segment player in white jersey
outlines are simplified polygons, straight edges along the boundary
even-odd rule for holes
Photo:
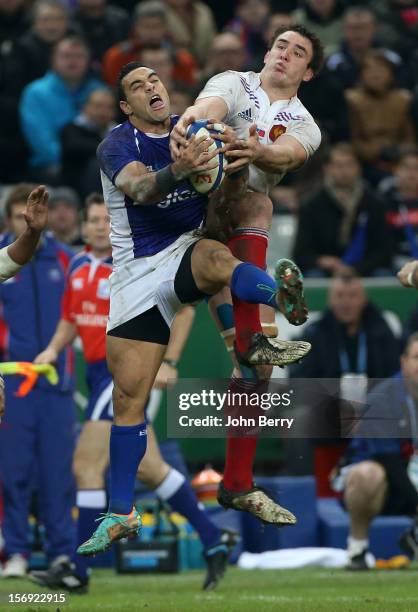
[[[228,245],[234,256],[265,269],[269,229],[272,215],[272,204],[268,196],[269,189],[278,183],[287,172],[295,170],[305,163],[320,145],[321,134],[312,117],[296,96],[302,82],[311,80],[320,69],[323,61],[323,49],[319,39],[301,25],[281,27],[275,32],[271,47],[264,59],[264,66],[260,73],[228,71],[215,76],[209,80],[193,106],[188,108],[173,129],[170,144],[173,157],[177,158],[180,146],[184,145],[187,126],[194,120],[208,118],[212,121],[224,122],[233,129],[236,137],[236,144],[227,154],[230,173],[234,168],[239,176],[246,164],[250,163],[247,195],[240,201],[220,209],[225,217],[221,220],[234,230],[229,237]],[[247,510],[253,488],[252,471],[257,441],[254,436],[228,438],[224,480],[220,487],[218,499],[224,506]],[[246,378],[266,377],[271,373],[266,369],[249,372],[244,358],[253,334],[262,331],[259,308],[234,299],[228,315],[228,299],[224,291],[213,308],[216,320],[226,341],[230,343],[235,334],[234,323],[237,328],[235,343],[235,353],[240,364],[242,375]],[[276,278],[285,298],[285,315],[289,322],[298,325],[307,319],[307,310],[303,295],[302,274],[296,265],[289,260],[279,260],[276,269]],[[278,329],[271,330],[272,312],[264,311],[263,318],[274,336]]]

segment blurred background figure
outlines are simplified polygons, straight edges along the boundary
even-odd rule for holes
[[[368,406],[364,421],[359,426],[365,429],[364,435],[358,435],[351,440],[340,466],[333,473],[333,485],[339,491],[343,491],[345,504],[350,518],[350,530],[347,544],[349,560],[347,569],[356,570],[369,570],[374,564],[369,551],[369,529],[372,519],[379,515],[410,516],[415,518],[415,526],[401,537],[401,549],[412,557],[418,552],[418,481],[413,480],[412,476],[416,460],[414,453],[413,438],[418,435],[415,415],[418,399],[418,334],[416,333],[409,338],[401,359],[401,374],[384,381],[375,386],[367,398]],[[372,437],[372,432],[381,433],[384,426],[389,434],[384,437]],[[403,428],[405,435],[400,437]],[[387,422],[382,425],[383,418]]]
[[[93,90],[103,88],[103,84],[96,78],[89,76],[89,52],[85,42],[81,39],[76,37],[67,37],[58,42],[53,51],[50,71],[42,78],[34,81],[24,88],[20,104],[20,114],[23,133],[32,153],[29,163],[31,172],[40,182],[56,183],[59,179],[61,167],[61,155],[60,132],[63,126],[74,119],[80,111]]]
[[[0,4],[0,43],[4,42],[9,43],[17,39],[20,35],[24,34],[27,29],[28,24],[26,10],[26,4],[25,0],[3,0]]]
[[[56,363],[60,381],[56,387],[41,377],[26,397],[15,396],[21,381],[21,377],[10,377],[6,386],[6,413],[0,429],[0,475],[4,500],[4,515],[2,530],[8,559],[2,577],[22,577],[26,573],[31,546],[29,542],[28,518],[32,492],[37,489],[38,511],[46,530],[46,554],[50,565],[71,555],[75,535],[72,514],[75,489],[71,466],[75,439],[75,410],[73,400],[73,354],[68,348]],[[34,257],[12,280],[0,286],[0,297],[4,319],[7,324],[8,354],[10,360],[31,362],[50,339],[59,319],[66,271],[72,252],[46,232]],[[24,229],[26,224],[22,214],[33,185],[19,184],[9,194],[5,207],[7,224],[10,231],[2,237],[1,246],[9,245]]]
[[[176,88],[170,92],[170,105],[171,113],[174,114],[181,115],[189,106],[193,104],[194,100],[194,96],[189,88],[183,87],[176,85]]]
[[[111,47],[105,54],[103,60],[103,78],[111,87],[115,86],[119,72],[123,65],[132,61],[138,60],[143,49],[163,49],[170,57],[172,68],[171,78],[186,85],[195,85],[197,76],[197,63],[191,52],[174,44],[170,35],[167,18],[167,8],[161,0],[147,0],[138,4],[134,13],[134,20],[130,38]]]
[[[215,36],[209,57],[208,62],[200,75],[201,83],[202,88],[210,78],[215,75],[227,70],[243,71],[247,71],[246,53],[243,42],[238,34],[234,32],[225,32]]]
[[[301,8],[299,8],[292,13],[292,21],[303,25],[318,35],[325,47],[325,52],[328,56],[337,49],[342,37],[342,16],[344,8],[344,3],[340,0],[303,0]]]
[[[214,18],[212,12],[206,3],[196,0],[164,0],[167,7],[167,17],[168,29],[173,40],[176,45],[181,48],[185,48],[194,55],[198,63],[199,67],[203,67],[207,60],[217,30]]]
[[[401,151],[394,170],[394,175],[383,180],[379,186],[379,191],[384,203],[385,217],[391,233],[393,256],[393,269],[397,272],[407,261],[418,258],[418,148],[406,148]]]
[[[265,39],[263,34],[268,22],[268,18],[270,13],[270,5],[268,0],[238,0],[235,12],[235,18],[228,24],[228,28],[239,36],[246,52],[246,63],[251,70],[258,71],[262,65],[264,56],[267,50]]]
[[[349,8],[344,12],[343,21],[343,36],[342,41],[337,51],[330,55],[326,64],[327,69],[333,74],[339,87],[343,90],[356,85],[360,74],[361,66],[363,60],[366,53],[374,47],[380,46],[376,37],[376,19],[372,10],[366,6],[354,6]],[[389,49],[383,49],[383,54],[396,66],[397,72],[396,78],[398,82],[401,76],[402,60],[399,54]]]
[[[28,29],[16,41],[4,41],[0,46],[0,158],[2,162],[0,166],[0,181],[7,183],[20,181],[26,177],[25,172],[29,151],[22,134],[19,117],[19,101],[23,88],[32,80],[42,77],[50,67],[50,58],[54,45],[65,36],[68,30],[68,13],[64,6],[57,0],[40,0],[34,4],[30,13],[30,20],[28,15]]]
[[[131,20],[129,14],[123,9],[117,6],[111,4],[107,4],[107,0],[77,0],[76,7],[72,17],[72,26],[75,32],[87,41],[91,56],[92,63],[95,70],[100,74],[103,55],[111,46],[127,38],[131,29]]]
[[[379,0],[373,0],[371,5],[377,16],[379,24],[378,29],[379,34],[384,44],[398,52],[403,58],[407,59],[416,49],[416,44],[418,33],[418,8],[416,0],[386,0],[384,3]]]
[[[301,363],[290,368],[291,378],[338,379],[347,374],[359,374],[372,378],[386,378],[393,375],[399,370],[400,343],[386,321],[381,310],[368,299],[362,279],[353,273],[343,272],[331,280],[328,291],[328,308],[322,312],[317,320],[303,328],[303,338],[312,343],[312,350]],[[309,440],[300,446],[300,452],[308,454],[313,451],[311,470],[315,473],[318,496],[331,496],[329,475],[347,447],[347,440],[340,437],[328,437],[325,439],[313,441]],[[339,422],[339,412],[338,395],[331,394],[326,400],[330,425],[334,418]]]
[[[390,274],[391,258],[389,232],[384,215],[383,204],[361,178],[361,167],[352,147],[347,143],[339,143],[330,149],[324,165],[324,179],[322,188],[301,207],[293,257],[307,276],[327,276],[353,269],[360,275],[369,276],[386,273]],[[381,248],[382,244],[386,245],[385,249]]]
[[[404,89],[399,89],[394,86],[395,73],[396,67],[388,58],[383,50],[370,50],[363,59],[359,83],[356,87],[346,90],[346,95],[349,111],[351,141],[360,160],[365,166],[365,175],[374,185],[391,170],[399,143],[408,144],[414,144],[416,139],[415,128],[412,120],[411,111],[412,94]]]
[[[100,191],[100,175],[96,155],[97,146],[110,130],[115,126],[116,106],[114,96],[110,90],[104,89],[98,89],[91,92],[80,114],[70,123],[63,127],[61,131],[62,165],[62,183],[75,189],[82,200],[90,193],[94,191]]]
[[[54,238],[60,242],[75,248],[81,248],[84,244],[81,235],[80,204],[80,199],[72,188],[60,187],[53,190],[49,202],[49,228]]]
[[[328,308],[323,312],[318,320],[306,326],[303,331],[303,337],[312,343],[312,350],[302,363],[290,367],[291,377],[306,378],[339,378],[348,372],[366,374],[370,378],[383,378],[391,376],[398,371],[400,350],[399,343],[378,307],[368,300],[362,279],[351,272],[343,272],[331,280],[328,293]]]
[[[22,87],[29,82],[42,77],[50,69],[51,56],[55,44],[67,35],[69,31],[69,16],[68,11],[63,4],[56,0],[39,0],[32,6],[32,19],[31,28],[21,37],[17,40],[16,51],[20,61],[21,71]]]

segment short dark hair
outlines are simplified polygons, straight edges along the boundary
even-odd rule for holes
[[[98,192],[93,192],[86,197],[85,202],[85,206],[83,210],[83,221],[87,221],[88,215],[89,210],[95,205],[105,205],[103,194],[102,194]]]
[[[324,48],[320,39],[317,35],[303,26],[298,24],[294,24],[287,26],[283,25],[276,30],[269,46],[269,50],[272,48],[277,38],[284,33],[290,31],[298,33],[301,36],[311,42],[313,53],[311,60],[309,63],[308,67],[312,69],[315,77],[318,74],[322,67],[324,62]]]
[[[124,88],[122,84],[122,80],[131,72],[139,68],[143,67],[143,64],[139,61],[132,61],[122,66],[122,67],[118,75],[117,82],[117,92],[119,101],[127,101],[126,94]]]
[[[35,189],[37,185],[29,183],[22,182],[14,186],[9,193],[6,199],[4,208],[6,217],[10,218],[12,214],[14,204],[26,204],[28,198],[33,189]]]

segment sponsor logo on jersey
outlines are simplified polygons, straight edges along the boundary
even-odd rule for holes
[[[108,299],[110,296],[110,284],[109,279],[105,278],[101,278],[103,279],[99,279],[97,290],[97,298],[102,299]]]
[[[252,115],[252,111],[250,107],[248,110],[242,111],[238,113],[238,117],[239,117],[247,121],[252,122],[253,120]]]
[[[274,141],[286,132],[286,127],[282,125],[273,125],[269,133],[269,139],[274,142]]]
[[[85,313],[75,314],[76,325],[81,326],[95,327],[102,328],[106,328],[108,319],[108,315],[96,314]]]
[[[256,130],[258,134],[261,138],[265,136],[265,130],[262,129],[257,127]]]
[[[165,199],[156,205],[160,208],[166,208],[172,204],[174,204],[190,199],[194,198],[201,195],[197,193],[199,192],[189,190],[185,190],[179,191],[177,189],[167,195]]]

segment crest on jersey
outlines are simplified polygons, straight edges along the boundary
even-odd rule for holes
[[[273,125],[269,133],[269,139],[273,142],[282,135],[286,132],[286,126],[285,126],[281,124],[277,125]]]
[[[109,279],[105,278],[101,278],[103,279],[99,279],[97,290],[97,298],[102,299],[108,299],[110,296],[110,284]]]
[[[74,278],[72,281],[72,286],[73,290],[82,290],[83,288],[84,281],[83,278]]]

